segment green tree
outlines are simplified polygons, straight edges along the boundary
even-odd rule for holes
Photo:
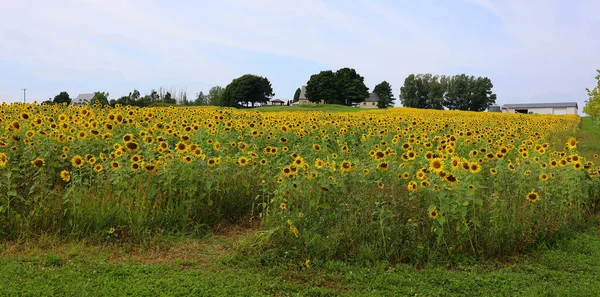
[[[57,95],[54,97],[53,102],[58,104],[63,103],[70,104],[72,100],[69,95],[66,91],[62,91],[64,92],[61,92]]]
[[[166,92],[163,99],[163,102],[167,104],[175,104],[177,103],[175,98],[173,98],[171,93],[170,92]]]
[[[109,93],[107,92],[101,92],[99,91],[94,93],[94,96],[90,102],[91,105],[98,104],[104,105],[108,105],[109,103],[108,96],[109,98]]]
[[[379,99],[377,106],[380,108],[386,108],[390,107],[394,105],[394,99],[391,85],[386,81],[384,81],[379,84],[375,86],[373,92],[378,95]]]
[[[484,111],[490,106],[494,104],[496,100],[496,96],[492,91],[493,85],[488,77],[480,77],[468,76],[465,74],[460,74],[447,79],[444,106],[452,110]]]
[[[220,86],[213,86],[209,91],[207,97],[210,106],[211,105],[216,106],[220,106],[221,104],[221,97],[224,90],[224,88]]]
[[[348,68],[342,68],[335,72],[330,70],[322,71],[318,74],[312,75],[307,83],[306,90],[306,98],[312,102],[319,102],[322,100],[327,104],[333,104],[352,105],[352,103],[361,102],[369,96],[368,89],[364,83],[364,77],[360,76],[354,69]]]
[[[364,82],[364,77],[360,76],[354,69],[348,68],[342,68],[335,73],[335,77],[337,86],[338,96],[338,104],[352,105],[352,103],[356,103],[364,101],[369,95],[369,91]]]
[[[200,106],[204,105],[208,105],[209,101],[207,100],[209,99],[207,95],[205,95],[201,90],[197,95],[195,101],[194,100],[194,105]]]
[[[428,74],[417,74],[419,75],[410,74],[405,80],[403,85],[400,90],[400,100],[403,106],[408,107],[416,108],[439,109],[443,109],[444,93],[445,92],[444,79],[436,75]]]
[[[241,103],[246,105],[250,103],[253,107],[257,103],[267,103],[274,95],[271,84],[267,78],[249,74],[247,74],[233,80],[225,89],[222,95],[222,105],[236,107]]]
[[[299,88],[298,87],[294,94],[293,98],[293,102],[298,102],[299,100],[300,95],[301,93],[301,89]]]
[[[307,83],[305,93],[306,98],[311,102],[317,103],[323,100],[327,104],[337,103],[337,87],[335,73],[330,70],[322,71],[318,74],[311,75],[310,79]]]
[[[596,87],[592,89],[586,88],[587,93],[589,97],[584,108],[583,107],[583,112],[589,115],[592,119],[592,121],[596,121],[600,113],[600,70],[597,70],[598,74],[596,77],[597,83]]]

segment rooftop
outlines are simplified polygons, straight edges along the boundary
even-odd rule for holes
[[[577,103],[578,102],[555,102],[551,103],[532,103],[510,104],[506,104],[503,106],[512,109],[518,109],[537,108],[543,108],[564,107],[573,107],[578,108]]]

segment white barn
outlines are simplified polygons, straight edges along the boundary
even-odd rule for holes
[[[537,114],[553,114],[557,115],[574,114],[578,114],[578,107],[576,102],[560,102],[556,103],[534,103],[512,104],[505,104],[503,108],[505,112],[514,113]]]

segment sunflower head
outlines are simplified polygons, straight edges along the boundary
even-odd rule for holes
[[[526,200],[532,202],[537,202],[539,199],[539,194],[537,192],[533,192],[528,193],[526,197]]]

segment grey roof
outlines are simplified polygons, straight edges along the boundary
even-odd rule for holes
[[[555,102],[551,103],[533,103],[511,104],[505,104],[504,106],[511,109],[517,109],[536,108],[543,108],[564,107],[573,107],[578,108],[577,103],[578,102]]]
[[[271,100],[271,102],[286,102],[284,100],[278,99],[275,99]]]
[[[301,93],[300,91],[299,99],[306,99],[306,94],[305,96],[306,90],[306,85],[303,85],[301,88]]]
[[[379,101],[379,97],[376,93],[372,92],[373,93],[370,93],[368,98],[365,98],[365,102],[377,102]]]
[[[76,98],[72,100],[72,104],[86,104],[93,99],[95,94],[93,93],[86,93],[84,94],[79,94]]]

